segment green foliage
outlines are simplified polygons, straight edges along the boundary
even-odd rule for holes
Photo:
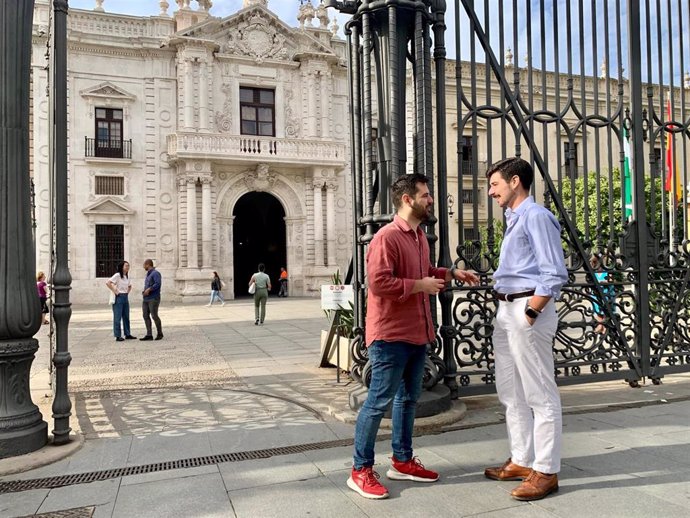
[[[569,178],[563,179],[562,190],[562,198],[564,206],[575,223],[580,239],[588,238],[589,242],[604,244],[617,241],[623,229],[622,186],[623,180],[619,169],[614,167],[609,179],[609,174],[604,171],[600,174],[591,170],[587,175],[587,184],[583,175],[573,181]],[[662,179],[657,177],[654,181],[654,214],[652,214],[652,182],[650,176],[645,176],[645,195],[647,220],[658,235],[662,227],[662,220],[664,216],[668,217],[668,212],[662,204]],[[678,204],[677,217],[676,221],[681,222],[683,217],[681,204]],[[609,206],[609,194],[613,196],[612,202]],[[585,210],[585,193],[587,201],[587,210]],[[552,206],[552,210],[556,214],[556,208]],[[668,204],[668,195],[664,203]],[[611,192],[608,188],[611,181]]]

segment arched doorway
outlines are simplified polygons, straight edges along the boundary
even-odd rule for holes
[[[252,274],[257,271],[258,264],[262,262],[266,265],[266,273],[270,276],[274,293],[278,293],[279,285],[278,280],[281,266],[286,266],[286,239],[285,212],[280,202],[273,195],[263,192],[249,192],[241,197],[236,204],[233,211],[234,220],[233,230],[234,287],[236,297],[247,294],[248,282]]]

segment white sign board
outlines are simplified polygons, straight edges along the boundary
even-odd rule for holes
[[[325,310],[351,310],[354,303],[354,295],[352,285],[321,285],[321,308]]]

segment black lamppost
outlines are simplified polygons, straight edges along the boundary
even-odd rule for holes
[[[33,337],[41,327],[42,315],[35,285],[34,252],[31,225],[29,158],[29,88],[34,0],[3,0],[0,4],[0,30],[3,35],[3,45],[0,49],[0,458],[19,455],[39,449],[47,443],[47,425],[37,407],[31,400],[29,381],[30,369],[39,343]]]
[[[53,444],[60,445],[70,441],[70,432],[69,419],[71,415],[71,401],[68,394],[67,383],[68,366],[71,362],[71,356],[68,350],[68,330],[71,313],[71,305],[69,295],[72,280],[68,266],[68,233],[67,152],[67,24],[68,0],[53,0],[54,12],[54,103],[54,159],[55,181],[54,201],[55,213],[55,266],[52,275],[54,295],[53,308],[53,317],[56,333],[56,351],[53,357],[53,362],[55,369],[55,390],[52,408],[54,421]]]

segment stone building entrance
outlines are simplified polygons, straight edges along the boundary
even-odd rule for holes
[[[264,192],[248,192],[237,201],[233,211],[234,221],[233,252],[234,262],[234,290],[236,298],[247,294],[247,284],[252,274],[257,271],[258,264],[262,262],[266,265],[266,272],[271,278],[274,294],[279,290],[278,281],[281,267],[287,267],[285,211],[279,200],[271,194]]]

